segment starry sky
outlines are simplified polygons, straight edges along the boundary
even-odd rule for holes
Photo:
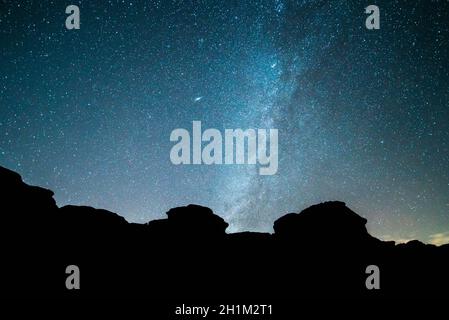
[[[58,205],[75,204],[104,208],[122,214],[128,221],[143,222],[163,217],[169,208],[194,203],[207,206],[231,223],[229,231],[271,231],[273,221],[285,213],[296,212],[324,200],[340,200],[368,220],[368,231],[383,239],[404,241],[411,238],[434,243],[449,241],[449,1],[351,1],[263,0],[246,1],[178,0],[142,1],[18,1],[0,0],[0,164],[20,173],[26,182],[53,189]],[[255,165],[173,165],[170,160],[170,133],[177,128],[191,129],[193,120],[201,121],[204,128],[279,129],[279,169],[275,176],[260,176]],[[81,14],[81,30],[67,30],[65,7],[71,4],[79,6]],[[380,7],[380,30],[367,30],[365,9],[370,3]]]

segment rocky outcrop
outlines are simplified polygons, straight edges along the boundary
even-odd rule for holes
[[[148,297],[153,299],[220,298],[279,298],[346,297],[368,298],[415,297],[438,298],[444,296],[449,284],[449,245],[438,247],[415,241],[399,245],[378,240],[367,232],[365,218],[359,216],[342,202],[334,201],[314,205],[298,213],[287,214],[274,222],[274,234],[250,232],[226,234],[228,224],[208,208],[193,204],[168,210],[166,219],[155,220],[144,224],[129,223],[118,214],[105,210],[79,206],[56,207],[51,190],[27,185],[16,172],[0,167],[1,246],[3,263],[0,272],[6,276],[0,288],[3,294],[38,297]],[[83,274],[83,289],[74,293],[65,288],[65,267],[73,264],[79,266]],[[382,271],[382,290],[370,291],[365,288],[366,266],[376,264]],[[32,269],[32,282],[28,277]]]

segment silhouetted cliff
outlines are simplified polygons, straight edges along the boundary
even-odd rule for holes
[[[5,280],[0,287],[3,295],[24,297],[150,297],[154,299],[173,299],[200,298],[213,299],[262,298],[355,297],[359,298],[410,297],[443,298],[446,294],[449,283],[449,245],[438,247],[414,241],[400,245],[375,239],[367,231],[365,225],[367,221],[348,208],[343,202],[326,202],[312,206],[299,213],[290,213],[274,221],[274,234],[247,232],[226,234],[228,224],[208,208],[196,205],[190,205],[169,210],[165,219],[151,221],[145,224],[128,223],[123,217],[105,210],[76,206],[57,207],[51,190],[26,185],[17,173],[0,167],[0,205],[2,216],[1,234],[3,258],[1,270]],[[65,268],[69,265],[77,265],[81,270],[82,284],[81,290],[67,290]],[[380,267],[380,290],[368,290],[364,284],[368,275],[364,272],[369,264]]]

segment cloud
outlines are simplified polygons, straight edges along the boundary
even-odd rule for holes
[[[439,233],[433,234],[429,236],[429,241],[430,243],[438,246],[441,245],[449,243],[449,232],[442,232],[444,233]]]

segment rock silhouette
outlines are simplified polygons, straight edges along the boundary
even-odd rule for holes
[[[290,213],[280,218],[274,222],[274,227],[275,235],[279,237],[304,242],[312,240],[316,243],[323,243],[344,245],[359,244],[372,241],[373,237],[368,234],[366,227],[367,220],[361,217],[347,207],[344,202],[336,201],[331,201],[312,206],[304,210],[300,214]]]
[[[343,202],[331,201],[312,206],[299,213],[289,213],[274,221],[274,234],[250,232],[226,234],[227,223],[208,208],[196,205],[174,208],[168,211],[166,219],[154,220],[144,224],[129,223],[122,217],[106,210],[71,205],[58,208],[50,190],[25,184],[17,173],[0,166],[0,205],[2,218],[1,237],[3,258],[1,269],[4,280],[1,286],[2,296],[16,297],[98,298],[111,297],[115,298],[144,297],[155,299],[259,299],[334,298],[445,298],[449,282],[449,244],[438,247],[415,241],[404,244],[382,241],[371,236],[365,226],[367,221],[348,208]],[[80,268],[82,276],[82,290],[67,290],[65,268],[73,264]],[[364,284],[368,275],[364,272],[369,264],[380,267],[381,290],[368,290]]]
[[[225,231],[228,225],[222,218],[214,214],[210,208],[191,204],[185,207],[181,207],[170,209],[167,213],[168,219],[158,220],[151,221],[147,224],[150,232],[161,237],[180,237],[192,240],[193,239],[209,239],[222,238],[226,235]]]

